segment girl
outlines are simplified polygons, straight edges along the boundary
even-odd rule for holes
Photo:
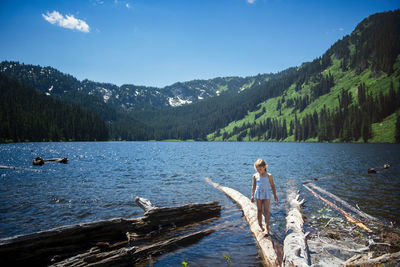
[[[278,201],[272,175],[267,172],[267,167],[266,162],[262,159],[258,159],[254,165],[255,170],[256,168],[257,173],[253,175],[252,192],[251,197],[251,201],[254,202],[254,198],[256,199],[257,209],[257,213],[258,223],[260,227],[260,231],[265,235],[269,235],[269,221],[270,217],[269,213],[270,201],[273,193],[275,201]],[[264,214],[266,229],[263,228],[262,223],[262,214]]]

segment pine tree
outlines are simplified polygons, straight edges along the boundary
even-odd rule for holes
[[[398,112],[396,121],[395,134],[395,141],[396,143],[400,143],[400,115]]]

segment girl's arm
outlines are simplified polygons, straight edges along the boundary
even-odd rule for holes
[[[251,202],[254,202],[254,195],[256,187],[256,181],[255,176],[253,176],[252,189],[251,198]]]
[[[277,196],[275,187],[272,175],[270,174],[268,174],[269,179],[271,186],[271,187],[273,191],[274,197],[276,202],[278,202],[278,198]]]

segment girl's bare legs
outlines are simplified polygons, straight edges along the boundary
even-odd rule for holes
[[[263,207],[263,200],[259,199],[256,199],[257,209],[257,215],[258,223],[261,229],[260,231],[264,231],[264,229],[262,225],[262,221]]]
[[[270,216],[269,210],[270,206],[270,199],[264,199],[266,200],[261,200],[263,201],[263,205],[264,207],[263,211],[265,222],[266,227],[265,234],[269,234],[269,228],[270,230],[269,226]]]

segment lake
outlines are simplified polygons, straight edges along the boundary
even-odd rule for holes
[[[194,266],[225,265],[227,257],[237,266],[260,266],[260,260],[256,245],[239,208],[221,192],[204,181],[204,177],[210,177],[216,182],[235,189],[250,197],[254,161],[260,157],[267,161],[269,171],[273,176],[278,191],[279,203],[273,202],[271,209],[271,228],[283,239],[284,235],[286,206],[286,190],[293,187],[300,190],[301,197],[308,201],[303,211],[311,217],[316,216],[324,205],[301,186],[305,180],[313,179],[315,184],[335,194],[353,205],[357,204],[364,211],[383,220],[400,222],[400,145],[385,144],[299,143],[239,142],[72,142],[68,143],[34,143],[0,144],[0,165],[15,166],[29,170],[0,169],[0,238],[40,231],[60,226],[120,217],[129,218],[143,216],[143,211],[134,204],[135,196],[147,198],[156,206],[175,206],[195,202],[219,201],[223,208],[220,218],[209,223],[215,225],[223,225],[220,230],[204,238],[198,243],[163,256],[153,265],[158,266],[181,266],[183,260]],[[69,157],[69,164],[46,163],[42,166],[32,166],[32,160],[38,156],[49,158]],[[375,175],[366,173],[371,166],[379,170]],[[386,163],[392,164],[389,169],[379,169]],[[330,216],[341,216],[332,211]],[[311,227],[312,221],[305,226]]]

